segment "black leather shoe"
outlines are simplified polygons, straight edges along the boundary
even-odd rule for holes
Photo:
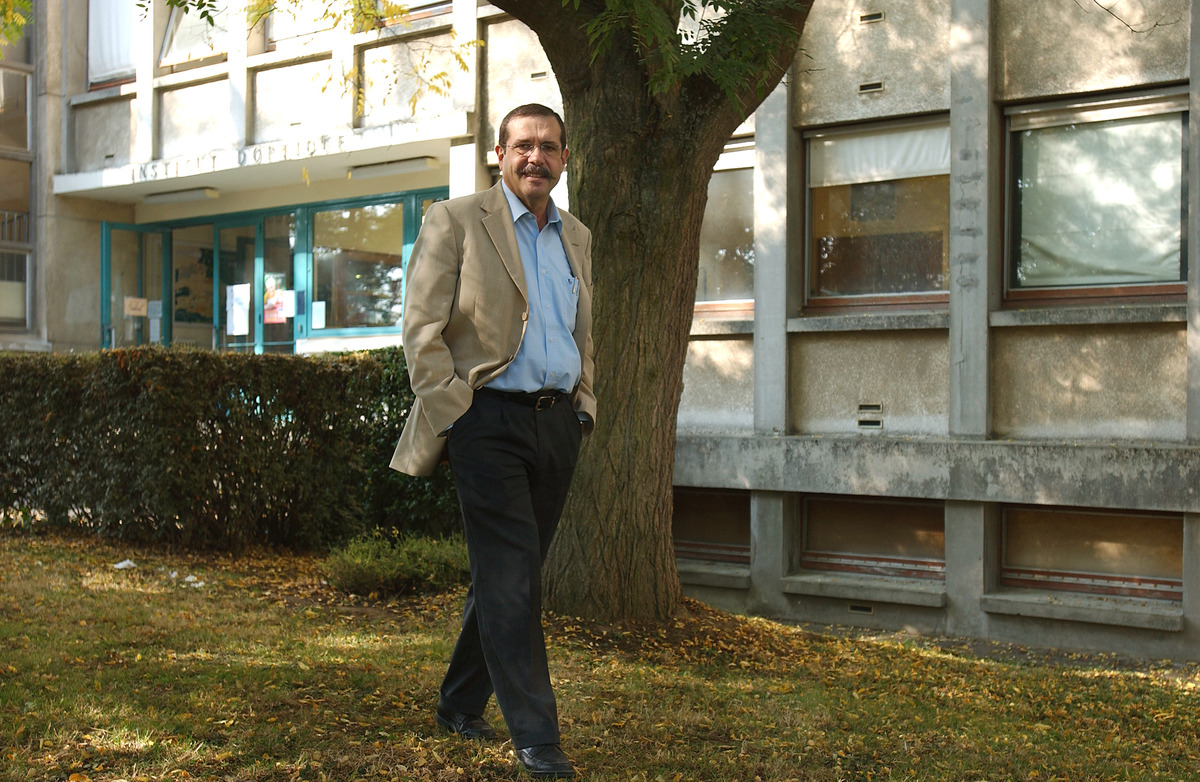
[[[516,755],[520,765],[530,775],[535,778],[569,779],[575,777],[575,770],[570,761],[557,744],[544,744],[516,750]]]
[[[456,712],[440,704],[436,708],[435,719],[436,723],[446,730],[457,734],[465,738],[489,741],[496,740],[497,734],[493,727],[484,719],[480,716]]]

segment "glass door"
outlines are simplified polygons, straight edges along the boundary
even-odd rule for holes
[[[269,352],[294,353],[294,324],[297,312],[293,257],[295,226],[292,214],[263,217],[247,224],[222,226],[217,232],[218,280],[219,291],[218,312],[218,344],[222,349],[258,353]]]
[[[153,343],[167,344],[170,332],[169,325],[164,329],[164,301],[170,301],[171,293],[164,271],[170,264],[171,238],[169,231],[105,222],[101,231],[101,346],[105,348],[125,347]]]

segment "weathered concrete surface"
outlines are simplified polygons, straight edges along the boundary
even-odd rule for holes
[[[785,436],[681,435],[676,444],[675,485],[791,492],[857,495],[1180,512],[1200,513],[1200,448],[1177,444],[1120,442],[1012,441],[928,438]]]

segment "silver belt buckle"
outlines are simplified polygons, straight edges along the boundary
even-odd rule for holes
[[[541,411],[549,409],[553,407],[557,400],[557,395],[551,394],[545,394],[537,398],[534,405],[535,411]]]

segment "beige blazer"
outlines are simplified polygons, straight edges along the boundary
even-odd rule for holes
[[[411,385],[416,397],[389,467],[411,475],[429,475],[441,460],[447,430],[471,405],[474,391],[501,374],[514,359],[522,340],[528,315],[528,296],[512,216],[499,182],[487,191],[430,205],[408,262],[403,319],[403,345]],[[561,209],[563,246],[574,275],[581,281],[574,335],[581,359],[581,378],[572,395],[575,409],[595,419],[596,403],[593,388],[591,237],[587,228],[576,218]]]

